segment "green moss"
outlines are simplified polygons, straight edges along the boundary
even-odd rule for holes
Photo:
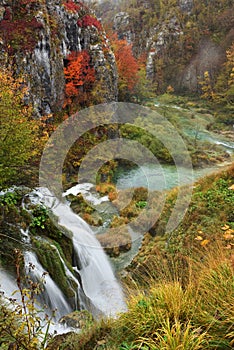
[[[49,242],[43,239],[32,238],[32,242],[37,254],[37,256],[44,269],[49,273],[51,277],[60,288],[63,291],[64,295],[70,298],[74,297],[74,293],[69,286],[67,276],[66,277],[64,266],[56,250],[52,246]],[[53,240],[51,243],[54,244]],[[58,246],[58,243],[55,245]]]
[[[177,228],[169,234],[165,234],[166,225],[173,209],[177,195],[177,188],[169,190],[163,210],[159,219],[150,229],[151,240],[145,244],[144,241],[138,256],[134,260],[141,262],[140,256],[144,255],[144,260],[148,263],[154,259],[153,251],[159,248],[166,253],[172,254],[174,257],[178,254],[186,255],[197,254],[197,250],[202,249],[202,244],[214,245],[218,242],[223,246],[229,247],[228,238],[224,234],[228,229],[232,230],[234,226],[234,218],[233,211],[229,209],[234,206],[234,191],[229,188],[234,182],[234,167],[230,166],[225,170],[207,176],[195,183],[194,189],[189,207],[183,220]],[[201,237],[201,241],[196,240],[197,235]],[[186,197],[186,186],[183,189]],[[226,231],[221,228],[226,226]]]
[[[78,196],[69,196],[69,198],[71,201],[71,207],[74,211],[75,213],[79,214],[80,212],[90,214],[94,212],[94,208],[93,208],[87,204],[87,203],[81,194],[76,195]]]

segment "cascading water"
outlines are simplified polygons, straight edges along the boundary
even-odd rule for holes
[[[22,301],[20,293],[18,287],[16,283],[15,277],[11,276],[8,272],[0,268],[0,292],[4,292],[4,297],[10,308],[18,307],[16,305],[22,305]],[[46,281],[46,286],[48,286],[47,292],[43,294],[45,298],[39,301],[43,303],[48,303],[49,294],[56,299],[51,301],[51,307],[58,307],[54,317],[58,320],[61,316],[71,311],[70,305],[69,306],[58,288],[47,274]],[[32,262],[36,265],[33,273],[34,277],[40,278],[44,270],[38,262],[35,254],[30,252],[26,252],[25,257],[26,261],[30,261],[30,266]],[[49,331],[52,335],[54,333],[58,334],[62,333],[66,333],[70,331],[75,331],[70,327],[66,327],[62,324],[58,323],[53,317],[53,321],[50,325]],[[43,327],[44,320],[42,319],[46,318],[45,313],[47,314],[49,310],[44,310],[44,313],[41,309],[41,303],[36,303],[35,305],[36,309],[40,310],[41,324],[45,331],[47,326],[46,321]],[[9,301],[11,298],[16,300],[17,303],[10,303]],[[48,295],[46,301],[45,295]]]
[[[44,293],[40,295],[40,302],[42,305],[44,304],[49,307],[50,310],[56,310],[55,316],[58,321],[62,316],[63,316],[71,312],[72,310],[71,306],[69,305],[61,291],[49,275],[47,274],[45,278]],[[34,280],[39,281],[42,277],[42,276],[45,271],[42,266],[39,262],[34,252],[26,251],[24,254],[24,258],[26,269],[26,274],[30,276]],[[34,268],[28,268],[33,264]]]
[[[63,265],[65,272],[66,275],[69,281],[73,281],[76,286],[77,284],[77,289],[76,291],[71,283],[69,283],[71,289],[73,290],[75,299],[75,306],[76,310],[78,306],[79,305],[81,309],[85,308],[85,303],[83,303],[83,299],[84,299],[82,290],[79,282],[77,279],[68,268],[58,249],[55,245],[51,244],[50,243],[51,248],[55,249],[57,254],[58,254],[60,260]],[[79,297],[79,301],[78,299]]]
[[[107,195],[105,196],[98,196],[97,192],[95,191],[96,192],[95,195],[90,192],[91,189],[95,188],[94,184],[90,183],[81,183],[83,184],[78,184],[72,187],[65,192],[64,191],[63,196],[66,196],[70,194],[76,195],[78,194],[82,194],[82,195],[86,200],[87,201],[94,205],[98,205],[104,202],[110,201]]]
[[[120,286],[115,277],[108,259],[103,249],[90,228],[87,223],[72,211],[68,204],[59,202],[49,191],[48,189],[40,188],[32,193],[31,200],[35,203],[39,202],[49,208],[58,219],[58,225],[64,228],[72,234],[73,244],[78,263],[75,267],[76,271],[78,269],[81,279],[82,288],[85,295],[89,298],[90,302],[86,307],[95,315],[102,314],[106,316],[113,316],[122,311],[126,310],[123,294]]]
[[[16,283],[13,277],[12,277],[5,271],[0,267],[0,291],[4,291],[4,295],[8,298],[10,298],[11,297],[13,292],[14,292],[19,289],[18,288]],[[20,300],[19,295],[18,293],[15,293],[14,298],[18,300]]]

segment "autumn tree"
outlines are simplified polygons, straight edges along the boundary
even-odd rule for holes
[[[133,92],[134,88],[138,81],[138,73],[139,65],[136,59],[133,55],[132,50],[132,45],[128,44],[127,40],[123,39],[119,40],[115,34],[111,38],[112,45],[116,60],[119,78],[118,80],[119,96],[119,100],[125,100],[130,99]]]
[[[0,72],[0,123],[0,189],[9,185],[24,172],[24,168],[27,163],[37,152],[39,148],[35,144],[38,138],[38,122],[30,118],[32,110],[29,106],[25,106],[23,102],[23,98],[26,92],[23,80],[19,79],[14,79],[10,71],[1,69]]]
[[[201,97],[205,99],[212,100],[214,95],[212,83],[210,75],[211,74],[207,71],[205,71],[203,77],[203,78],[199,83],[201,87],[202,93]]]
[[[67,61],[68,61],[67,65],[64,69],[64,73],[66,81],[65,92],[66,98],[64,106],[70,108],[72,104],[78,104],[84,106],[88,104],[92,89],[93,84],[95,80],[95,69],[91,66],[89,53],[85,50],[80,52],[73,52],[67,57]]]
[[[215,101],[219,103],[225,103],[229,104],[233,106],[234,104],[234,42],[226,52],[226,61],[223,66],[223,68],[220,73],[218,77],[217,82],[215,86]]]

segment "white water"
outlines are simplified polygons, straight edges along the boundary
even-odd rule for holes
[[[78,194],[82,194],[85,199],[92,204],[96,206],[104,202],[109,201],[109,200],[108,196],[99,196],[98,193],[93,194],[93,193],[90,192],[91,189],[95,187],[92,183],[80,183],[82,184],[78,184],[72,187],[65,192],[64,191],[63,196],[66,196],[70,194],[76,195]]]
[[[234,143],[232,142],[233,143],[229,142],[230,143],[220,141],[216,141],[217,146],[218,145],[221,145],[227,148],[234,149]]]
[[[67,266],[58,249],[55,245],[51,244],[50,244],[56,251],[64,267],[65,273],[69,280],[75,282],[75,285],[77,285],[77,290],[74,289],[70,283],[70,288],[73,290],[75,298],[75,303],[76,309],[79,304],[78,297],[78,295],[80,300],[81,298],[81,288],[79,282],[71,272]],[[82,304],[81,306],[83,306]]]
[[[17,305],[22,305],[22,302],[20,294],[15,278],[11,276],[8,272],[4,270],[0,267],[0,291],[3,291],[5,299],[9,306],[9,308],[14,308],[14,305],[17,307]],[[67,327],[59,323],[53,321],[50,325],[49,331],[51,334],[55,333],[59,334],[64,333],[66,333],[70,331],[75,331],[75,330],[69,327]],[[43,321],[46,312],[48,315],[48,310],[45,310],[45,312],[40,312],[40,316],[43,323]],[[16,299],[17,303],[18,304],[13,304],[12,304],[7,301],[11,298]],[[38,310],[41,310],[41,307],[39,305],[35,305]],[[42,325],[46,331],[47,326],[46,322],[44,326]],[[29,255],[28,258],[31,258]],[[56,316],[58,315],[57,313]],[[31,263],[31,259],[30,260]]]
[[[16,282],[12,276],[11,278],[11,275],[0,267],[0,291],[3,291],[5,296],[8,298],[12,297],[12,293],[18,290],[18,288]],[[20,296],[19,293],[15,293],[13,297],[15,299],[20,300]]]
[[[77,266],[82,282],[82,287],[86,296],[90,299],[92,306],[92,311],[97,314],[103,314],[106,316],[115,316],[118,312],[125,311],[126,307],[123,294],[120,286],[114,275],[109,261],[103,249],[90,228],[86,222],[73,212],[67,204],[59,202],[46,188],[40,188],[32,193],[36,196],[34,196],[34,202],[38,202],[38,198],[42,204],[46,205],[58,219],[58,225],[63,227],[71,233],[75,252],[77,253],[80,266]]]
[[[43,294],[40,295],[44,297],[40,302],[45,304],[51,310],[56,310],[55,314],[55,318],[58,320],[63,316],[71,312],[72,308],[71,307],[66,300],[63,294],[56,284],[52,279],[48,273],[45,277],[45,287],[44,285],[45,290]],[[26,268],[26,273],[34,280],[35,278],[38,282],[42,277],[42,276],[45,271],[34,253],[30,251],[26,251],[24,255],[24,259]],[[29,265],[35,265],[34,269],[29,268]]]

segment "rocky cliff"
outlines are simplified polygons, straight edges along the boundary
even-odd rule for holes
[[[59,0],[19,0],[15,1],[7,0],[0,0],[0,54],[1,64],[6,66],[13,65],[15,73],[25,75],[29,86],[29,94],[27,98],[31,101],[37,115],[42,115],[61,110],[63,104],[65,80],[64,75],[64,68],[68,54],[75,51],[87,50],[91,59],[91,64],[96,70],[96,80],[100,82],[99,87],[102,91],[103,101],[117,100],[117,74],[114,55],[110,49],[102,26],[90,9],[80,1],[72,0],[65,1]]]
[[[163,93],[170,84],[178,92],[184,91],[195,92],[199,92],[200,88],[199,82],[203,77],[205,72],[208,71],[212,81],[215,82],[218,73],[225,61],[225,56],[226,50],[230,47],[234,37],[233,25],[234,23],[233,10],[234,10],[232,2],[228,0],[216,1],[207,1],[206,5],[197,0],[184,0],[156,1],[148,0],[144,1],[140,0],[130,0],[127,6],[123,1],[119,6],[119,12],[113,14],[113,28],[118,34],[119,38],[125,37],[129,43],[133,44],[133,51],[136,57],[146,53],[146,69],[148,79],[154,82],[158,93]]]

